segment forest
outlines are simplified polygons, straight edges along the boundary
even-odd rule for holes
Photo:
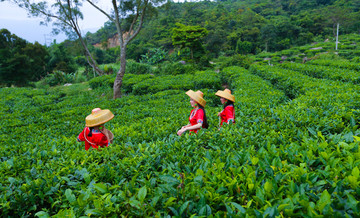
[[[199,70],[212,68],[210,62],[232,58],[241,60],[239,64],[246,67],[254,55],[261,55],[268,52],[275,52],[315,42],[319,42],[335,38],[337,23],[340,27],[340,34],[359,33],[360,29],[360,1],[331,0],[325,1],[294,0],[290,1],[274,0],[240,1],[228,0],[226,1],[205,1],[176,3],[169,1],[157,8],[158,10],[150,16],[145,18],[143,27],[138,36],[127,46],[127,61],[136,68],[153,68],[164,69],[183,66],[177,66],[179,61],[184,61]],[[83,82],[95,76],[87,62],[84,51],[78,39],[67,40],[61,43],[54,42],[49,46],[43,46],[38,43],[29,43],[3,28],[0,33],[0,70],[1,86],[34,86],[34,82],[41,80],[50,85],[54,85],[60,82]],[[108,21],[96,33],[87,33],[84,37],[87,46],[98,65],[120,63],[120,50],[116,40],[116,28],[114,22]],[[194,32],[196,28],[203,30],[193,43],[186,37],[190,34],[180,35],[187,28]],[[116,71],[116,69],[106,67],[103,72],[107,73]]]

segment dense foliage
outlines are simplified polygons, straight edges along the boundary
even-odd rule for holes
[[[225,68],[218,73],[211,71],[202,71],[174,76],[141,74],[125,74],[123,90],[127,95],[120,99],[109,100],[101,94],[108,89],[101,84],[114,79],[113,75],[98,77],[90,82],[93,90],[88,89],[87,83],[47,89],[13,88],[0,88],[0,111],[1,118],[0,140],[4,143],[0,155],[0,213],[4,216],[78,217],[82,216],[111,217],[127,216],[186,217],[204,216],[257,217],[314,217],[318,216],[353,217],[360,216],[359,190],[360,176],[359,86],[345,79],[346,75],[330,76],[330,70],[325,74],[312,73],[301,68],[287,69],[287,65],[252,65],[248,70],[237,66]],[[85,151],[83,143],[77,143],[76,138],[84,126],[84,119],[94,107],[109,108],[116,117],[105,125],[115,134],[114,144],[100,151]],[[189,99],[184,90],[189,88],[202,90],[207,101],[206,112],[211,127],[195,135],[176,136],[176,131],[187,122],[190,110]],[[236,123],[218,130],[218,118],[216,114],[222,109],[219,99],[214,94],[224,84],[228,85],[236,97]],[[321,65],[321,69],[336,69],[332,66]],[[348,61],[348,67],[355,63]]]
[[[334,37],[336,33],[336,24],[340,23],[340,34],[358,33],[360,17],[359,16],[360,4],[356,0],[348,1],[341,0],[321,1],[299,0],[295,1],[243,0],[244,1],[227,0],[223,1],[204,1],[196,2],[186,1],[182,3],[169,2],[160,8],[157,19],[145,22],[143,29],[134,41],[135,48],[130,47],[128,51],[130,58],[137,60],[149,49],[162,47],[169,51],[173,49],[172,37],[174,28],[177,29],[177,23],[188,26],[200,26],[207,30],[208,34],[202,42],[208,57],[213,58],[222,55],[245,54],[257,54],[263,51],[273,52],[290,48],[297,45],[301,45]],[[86,35],[91,44],[103,42],[115,35],[116,29],[113,24],[108,23],[96,33]]]
[[[0,85],[8,85],[6,86],[15,85],[21,85],[19,86],[27,85],[29,81],[34,81],[39,80],[42,76],[46,75],[47,69],[48,51],[41,45],[37,42],[33,44],[29,43],[13,34],[11,34],[7,29],[1,29],[0,32]]]
[[[248,68],[252,59],[243,56],[255,54],[256,61],[271,58],[271,62],[278,62],[283,60],[300,62],[304,58],[310,58],[322,52],[334,51],[333,41],[336,33],[336,25],[340,24],[340,36],[351,33],[356,38],[359,31],[360,19],[359,15],[360,5],[357,0],[345,1],[346,0],[314,1],[304,0],[288,1],[278,0],[274,1],[264,0],[251,1],[247,0],[241,1],[227,0],[223,1],[205,1],[176,3],[169,1],[158,8],[157,15],[145,20],[143,27],[139,34],[127,47],[127,58],[146,65],[133,65],[126,69],[135,70],[130,67],[138,67],[152,74],[154,65],[159,69],[154,72],[169,72],[171,68],[175,68],[173,75],[180,74],[184,71],[189,72],[189,68],[197,68],[192,71],[208,69],[212,67],[209,61],[217,61],[216,66],[222,68],[236,63]],[[0,73],[2,86],[19,85],[25,85],[32,81],[38,80],[47,75],[46,80],[53,84],[60,84],[54,79],[53,71],[60,71],[66,74],[74,74],[81,71],[81,81],[90,78],[92,73],[84,55],[84,51],[79,40],[67,40],[59,44],[55,42],[48,47],[44,47],[37,43],[31,44],[5,30],[1,31]],[[113,22],[107,21],[102,28],[95,33],[87,33],[84,39],[90,53],[98,64],[119,63],[120,49],[116,40],[116,28]],[[338,55],[351,59],[360,55],[358,44],[354,44],[350,39],[346,44],[340,39]],[[191,64],[182,69],[178,61],[184,61]],[[130,26],[131,22],[126,18],[123,25]],[[308,45],[316,41],[317,45]]]

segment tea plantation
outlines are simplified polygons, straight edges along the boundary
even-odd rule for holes
[[[360,175],[359,124],[360,102],[359,69],[355,63],[348,63],[347,68],[319,61],[306,64],[287,63],[275,66],[261,65],[252,65],[249,70],[235,66],[226,68],[219,73],[208,71],[172,76],[140,75],[125,74],[124,98],[111,100],[101,95],[113,82],[113,76],[98,77],[88,83],[94,89],[90,91],[87,83],[46,89],[16,88],[0,88],[0,139],[2,143],[0,174],[0,212],[3,217],[83,217],[208,217],[360,217]],[[105,125],[115,134],[114,144],[100,151],[85,151],[83,143],[76,142],[76,138],[85,125],[85,117],[96,107],[110,109],[116,117]],[[188,96],[184,94],[187,89],[202,90],[207,101],[206,112],[211,127],[195,135],[176,136],[177,130],[187,123],[191,108]],[[219,99],[213,94],[227,83],[236,97],[236,123],[218,130],[218,118],[216,114],[222,110]]]

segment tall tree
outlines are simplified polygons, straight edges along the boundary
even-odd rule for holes
[[[129,0],[125,1],[121,0],[120,1],[112,0],[113,10],[110,14],[99,7],[95,0],[85,0],[90,4],[109,18],[109,20],[115,23],[117,31],[117,36],[119,41],[120,47],[120,67],[113,85],[114,99],[121,97],[121,88],[123,80],[124,75],[126,71],[126,61],[127,47],[130,42],[137,36],[142,27],[145,17],[145,16],[149,17],[155,12],[155,8],[166,0]]]
[[[197,48],[201,48],[202,46],[200,42],[201,38],[205,37],[208,33],[208,32],[205,28],[198,26],[188,26],[178,23],[177,24],[176,23],[177,27],[173,29],[173,36],[172,34],[173,45],[177,45],[180,46],[180,49],[185,48],[189,48],[191,53],[191,59],[193,59],[193,54],[195,49]]]
[[[84,18],[79,8],[83,5],[81,0],[54,0],[51,6],[45,1],[38,2],[27,0],[10,0],[18,5],[22,8],[26,9],[30,16],[41,17],[44,19],[41,23],[46,24],[53,22],[54,29],[53,30],[54,33],[64,32],[69,38],[73,38],[77,36],[84,50],[84,53],[89,64],[98,74],[103,74],[102,70],[99,68],[97,63],[93,57],[88,49],[85,41],[82,36],[81,30],[79,26],[79,20]]]

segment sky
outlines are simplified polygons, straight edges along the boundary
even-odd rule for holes
[[[41,18],[28,16],[26,10],[21,8],[15,4],[8,2],[10,1],[5,0],[5,2],[0,2],[0,29],[4,28],[10,31],[11,33],[32,43],[36,41],[43,45],[50,45],[55,39],[58,44],[67,39],[66,35],[62,33],[58,35],[52,35],[52,26],[50,23],[48,26],[40,25]],[[81,10],[83,14],[84,18],[80,23],[80,27],[84,35],[88,32],[94,33],[102,27],[106,21],[108,21],[107,17],[88,3],[85,2]],[[98,0],[98,5],[105,11],[109,13],[112,7],[111,1],[107,0]],[[174,0],[174,2],[183,2],[183,0]],[[31,2],[39,2],[42,0],[34,0]],[[49,4],[55,0],[45,0],[50,3]]]
[[[28,17],[26,10],[19,7],[15,4],[6,1],[4,2],[0,2],[0,29],[8,29],[11,33],[32,43],[36,41],[44,45],[50,45],[55,39],[57,43],[64,41],[67,37],[62,33],[57,36],[51,35],[52,29],[52,25],[45,26],[40,24],[41,18]],[[88,3],[84,3],[83,6],[82,11],[84,18],[80,23],[80,27],[83,31],[85,35],[88,31],[93,33],[100,29],[108,19],[103,14]],[[104,0],[99,3],[105,11],[110,12],[111,6],[111,1],[104,1]]]

